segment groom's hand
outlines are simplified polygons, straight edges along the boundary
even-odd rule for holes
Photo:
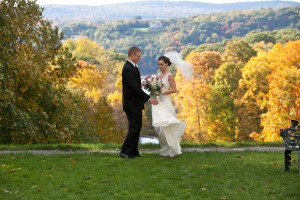
[[[155,105],[159,104],[158,103],[157,99],[153,98],[150,98],[149,100],[151,104]]]

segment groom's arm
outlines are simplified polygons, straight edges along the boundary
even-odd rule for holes
[[[141,85],[139,82],[139,80],[136,76],[136,73],[130,69],[129,68],[125,68],[123,72],[124,73],[123,76],[124,77],[127,84],[131,90],[141,98],[142,98],[145,103],[150,100],[150,96],[142,90]]]

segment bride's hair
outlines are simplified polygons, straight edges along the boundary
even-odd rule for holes
[[[169,58],[165,56],[160,56],[157,61],[161,60],[167,64],[168,64],[169,67],[171,64],[172,64]]]

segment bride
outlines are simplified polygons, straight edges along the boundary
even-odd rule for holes
[[[191,64],[186,62],[182,60],[178,53],[174,52],[170,52],[165,55],[158,58],[157,62],[160,70],[159,77],[161,78],[163,85],[162,90],[162,94],[156,99],[160,102],[156,105],[152,105],[152,124],[158,136],[159,141],[161,148],[160,155],[164,157],[174,157],[182,153],[180,145],[180,137],[184,132],[186,127],[186,123],[176,118],[175,108],[174,107],[171,99],[170,94],[177,92],[176,83],[173,75],[169,72],[168,68],[171,64],[171,59],[180,70],[185,77],[191,78],[192,74],[192,68]]]

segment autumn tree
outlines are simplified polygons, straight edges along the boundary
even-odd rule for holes
[[[300,41],[291,41],[284,45],[276,44],[272,50],[268,54],[268,59],[270,63],[271,74],[268,76],[269,88],[268,97],[266,105],[268,111],[262,115],[262,122],[263,129],[261,137],[265,141],[275,141],[280,139],[279,133],[279,129],[290,126],[290,119],[300,119],[300,64]]]
[[[209,96],[211,92],[210,85],[214,80],[213,78],[216,69],[220,66],[221,62],[221,57],[219,53],[210,51],[201,53],[197,52],[193,52],[189,54],[186,58],[187,61],[193,64],[194,74],[192,80],[187,80],[180,75],[181,74],[176,74],[176,79],[177,85],[179,92],[175,97],[176,103],[179,107],[178,117],[182,119],[187,123],[187,128],[183,139],[195,141],[206,140],[207,121],[207,117],[206,113],[208,108],[207,101]]]
[[[0,120],[1,138],[1,142],[6,143],[38,143],[61,142],[71,142],[72,138],[78,128],[80,119],[78,111],[77,97],[73,95],[65,89],[64,85],[69,77],[76,72],[78,67],[75,66],[75,61],[69,53],[63,49],[60,41],[63,36],[59,31],[57,27],[52,27],[50,22],[42,18],[42,10],[34,1],[22,0],[4,0],[0,2],[0,31],[1,35],[0,46],[0,67],[1,92],[0,101],[1,115]]]
[[[85,97],[90,98],[95,102],[98,102],[101,96],[103,96],[104,90],[106,86],[105,80],[107,76],[107,71],[103,70],[104,71],[100,71],[96,69],[98,67],[94,64],[89,64],[85,61],[81,60],[77,62],[82,66],[81,70],[78,71],[76,75],[70,78],[68,84],[68,88],[72,89],[73,90],[79,89],[84,93]]]
[[[267,111],[266,105],[267,99],[267,95],[269,91],[269,83],[267,78],[271,71],[270,66],[269,68],[270,63],[267,58],[267,52],[259,52],[257,56],[249,61],[242,70],[242,77],[239,83],[239,86],[237,90],[237,97],[235,103],[238,107],[238,126],[239,130],[238,137],[245,140],[249,139],[249,135],[253,133],[254,134],[260,133],[262,131],[261,120],[261,115]]]
[[[89,99],[89,104],[84,107],[83,111],[84,121],[88,124],[90,128],[93,127],[89,132],[93,132],[99,136],[100,141],[107,142],[109,141],[120,142],[123,136],[124,129],[126,126],[124,113],[122,109],[121,94],[121,65],[124,61],[124,56],[111,50],[105,50],[102,46],[87,38],[82,37],[76,40],[68,39],[64,45],[64,46],[70,50],[82,67],[80,71],[77,72],[76,76],[70,77],[68,84],[68,88],[75,92],[78,90],[83,92],[84,96]],[[108,127],[109,123],[111,127],[103,129],[104,127]]]
[[[299,119],[299,55],[299,41],[289,42],[285,45],[277,44],[268,52],[260,52],[257,57],[254,58],[249,61],[242,70],[242,77],[238,89],[239,97],[236,101],[236,104],[241,108],[239,114],[239,133],[241,137],[246,138],[247,135],[258,141],[275,141],[280,140],[279,131],[282,128],[290,126],[290,119]]]
[[[251,59],[249,58],[256,56],[257,52],[246,42],[242,40],[232,40],[227,44],[226,49],[224,53],[222,58],[224,62],[236,62],[234,63],[240,62],[245,64],[246,63]]]

